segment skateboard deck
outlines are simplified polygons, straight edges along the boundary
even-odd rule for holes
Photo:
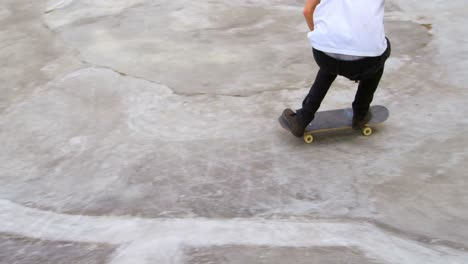
[[[345,109],[340,109],[325,111],[317,112],[313,121],[306,127],[305,132],[303,138],[306,143],[312,143],[314,139],[312,134],[318,132],[346,129],[352,129],[352,125],[353,111],[350,107]],[[371,119],[361,130],[362,134],[366,136],[370,136],[373,132],[372,127],[381,123],[387,120],[389,116],[389,110],[384,106],[379,105],[375,105],[370,108],[372,115]]]

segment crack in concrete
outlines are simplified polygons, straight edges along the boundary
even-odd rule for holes
[[[182,96],[190,97],[203,96],[217,96],[224,97],[243,98],[247,98],[266,93],[271,93],[283,91],[296,91],[305,89],[309,89],[308,87],[292,88],[287,88],[264,90],[247,93],[211,93],[205,92],[189,93],[179,92],[175,89],[168,86],[162,83],[142,77],[129,74],[111,67],[110,66],[98,65],[85,60],[83,58],[80,51],[76,48],[72,48],[75,52],[79,60],[85,65],[96,68],[100,68],[110,70],[122,76],[142,80],[158,85],[163,86],[171,90],[175,95]],[[120,17],[124,13],[131,9],[137,8],[145,5],[145,3],[139,3],[132,6],[127,7],[117,14],[105,16],[101,16],[98,18],[115,17]],[[51,28],[42,18],[41,23],[45,28],[58,37],[66,44],[66,41],[61,38],[60,33]],[[65,7],[61,7],[59,8],[55,8],[51,10],[45,11],[44,14],[48,14]],[[209,30],[215,30],[215,28],[209,28]],[[234,28],[228,28],[232,30]]]
[[[104,69],[112,71],[120,75],[120,76],[132,78],[145,81],[156,85],[163,86],[171,90],[175,95],[182,96],[190,97],[203,96],[213,96],[228,97],[243,98],[247,98],[251,97],[265,93],[271,93],[283,91],[293,91],[305,89],[309,88],[287,88],[266,90],[258,91],[250,93],[242,94],[231,94],[199,92],[200,93],[188,93],[178,92],[174,89],[162,83],[137,76],[126,73],[108,66],[99,65],[89,62],[85,60],[81,59],[81,62],[84,64],[97,69]]]
[[[91,24],[97,21],[108,18],[119,18],[126,12],[131,9],[133,9],[147,5],[149,3],[136,3],[136,4],[122,8],[119,12],[112,14],[99,15],[94,17],[79,19],[68,24],[66,24],[59,26],[59,28],[64,27],[74,26],[81,25],[83,20],[87,22],[83,23],[84,24]],[[46,10],[42,13],[46,15],[54,13],[54,12],[68,7],[73,0],[71,0],[64,6],[54,8],[50,10]]]
[[[425,236],[420,234],[412,233],[405,231],[386,223],[376,220],[372,219],[368,219],[365,221],[370,222],[380,229],[406,239],[420,242],[425,244],[432,245],[447,247],[452,249],[461,251],[468,252],[468,247],[458,242],[428,237],[430,236]]]
[[[407,239],[408,240],[416,241],[431,245],[436,245],[443,246],[458,250],[468,251],[468,248],[464,246],[459,243],[448,241],[443,241],[428,237],[424,237],[416,234],[410,234],[407,232],[384,223],[373,219],[363,219],[368,223],[374,224],[377,228],[384,230],[388,232]],[[229,94],[207,93],[187,93],[177,92],[172,89],[166,85],[150,80],[143,78],[144,77],[133,76],[121,71],[111,68],[113,67],[95,65],[95,64],[88,62],[84,60],[80,60],[83,64],[88,66],[110,70],[122,76],[132,78],[143,80],[154,84],[159,85],[166,87],[172,91],[175,95],[186,96],[216,96],[235,97],[246,98],[260,94],[265,93],[282,91],[287,90],[301,90],[306,88],[297,88],[270,90],[260,91],[252,93],[246,94]],[[46,29],[50,30],[54,34],[59,35],[56,31],[51,28],[42,20],[42,23]],[[78,59],[82,57],[79,51],[80,50],[76,50]],[[56,10],[53,10],[49,12],[44,12],[47,14]]]
[[[286,88],[266,90],[258,91],[250,93],[243,94],[209,93],[205,92],[195,93],[188,93],[178,92],[174,89],[162,83],[142,77],[131,75],[122,71],[113,68],[109,66],[100,65],[84,60],[79,50],[75,48],[72,48],[75,54],[81,62],[86,66],[96,68],[106,69],[114,72],[122,76],[142,80],[156,85],[163,86],[171,90],[175,95],[182,96],[190,97],[203,96],[218,96],[223,97],[246,98],[252,97],[264,93],[271,93],[283,91],[295,91],[309,88]],[[66,45],[66,41],[61,38],[60,34],[50,27],[42,19],[41,24],[44,28],[48,30],[57,37],[61,39]],[[67,73],[71,74],[72,72]]]
[[[46,14],[51,13],[57,10],[59,10],[65,8],[70,5],[73,1],[74,0],[69,0],[67,1],[61,1],[57,3],[53,6],[51,7],[47,7],[44,13]]]

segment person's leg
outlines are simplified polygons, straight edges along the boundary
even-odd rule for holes
[[[370,105],[373,99],[376,90],[378,86],[384,71],[383,65],[379,70],[367,78],[360,80],[360,81],[355,97],[355,99],[352,105],[354,114],[353,121],[353,128],[357,129],[361,128],[369,121],[371,117],[369,111]]]
[[[313,120],[315,114],[319,108],[328,91],[335,79],[336,79],[337,75],[329,72],[321,68],[318,72],[315,80],[308,94],[303,101],[302,108],[297,111],[298,115],[301,115],[302,118],[309,123]]]
[[[355,62],[359,65],[347,65],[347,69],[350,75],[356,76],[356,79],[360,81],[353,105],[354,114],[361,117],[366,115],[369,109],[371,103],[373,99],[374,94],[379,84],[383,74],[384,70],[385,63],[391,54],[391,44],[388,38],[386,38],[387,42],[387,48],[384,53],[380,56],[376,58],[370,58],[362,60],[359,62]]]
[[[313,120],[314,116],[325,96],[331,85],[338,75],[332,74],[321,68],[317,74],[315,81],[310,90],[308,94],[303,101],[303,108],[296,111],[296,113],[290,109],[285,109],[280,119],[280,123],[291,131],[293,135],[299,137],[303,136],[305,129],[309,123]]]

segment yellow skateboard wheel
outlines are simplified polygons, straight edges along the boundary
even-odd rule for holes
[[[312,135],[310,134],[305,134],[304,136],[304,140],[307,144],[311,144],[312,143],[314,139]]]
[[[373,132],[372,128],[368,127],[364,127],[363,129],[362,127],[362,134],[365,136],[370,136]]]

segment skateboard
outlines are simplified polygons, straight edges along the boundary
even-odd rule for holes
[[[325,111],[317,112],[314,119],[306,128],[303,137],[304,141],[309,144],[313,142],[314,140],[312,133],[336,130],[348,129],[352,129],[352,123],[353,111],[350,107],[345,109],[340,109]],[[389,115],[389,110],[384,106],[379,105],[375,105],[370,108],[372,115],[371,120],[360,130],[364,136],[369,136],[373,133],[372,126],[382,123],[388,119]],[[287,129],[283,124],[282,126]]]

